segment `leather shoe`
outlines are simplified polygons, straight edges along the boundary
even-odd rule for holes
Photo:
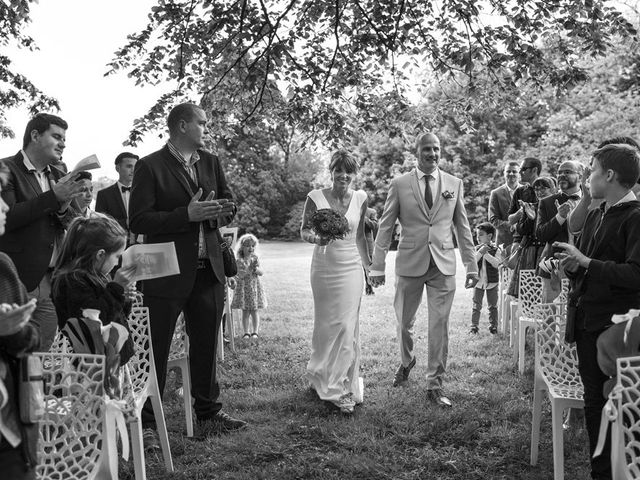
[[[197,437],[204,438],[211,436],[218,435],[245,428],[247,426],[247,422],[232,417],[224,412],[219,411],[212,417],[204,420],[198,421],[198,432]]]
[[[427,398],[430,403],[440,406],[447,407],[452,407],[452,403],[450,399],[444,395],[441,389],[428,389],[427,392]]]
[[[401,364],[396,371],[393,382],[393,386],[396,387],[402,384],[408,380],[409,373],[416,363],[416,358],[414,357],[408,365],[409,366],[405,367]]]

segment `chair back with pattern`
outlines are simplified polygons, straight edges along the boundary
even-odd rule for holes
[[[612,433],[612,464],[616,473],[616,467],[621,474],[619,478],[640,479],[640,356],[617,358],[617,383],[612,395],[616,400],[617,415]]]
[[[534,318],[533,306],[542,302],[542,278],[536,274],[535,270],[526,270],[520,270],[519,275],[518,300],[519,310],[519,317]]]
[[[583,385],[578,370],[578,359],[575,345],[568,344],[564,339],[566,323],[566,314],[558,312],[537,320],[538,327],[536,333],[536,373],[540,375],[546,384],[551,395],[556,397],[583,400]],[[553,304],[547,304],[551,309],[558,306]]]
[[[40,423],[40,439],[36,474],[38,479],[75,480],[90,480],[97,476],[103,445],[104,415],[105,410],[104,389],[104,357],[100,355],[90,355],[51,353],[36,353],[42,362],[45,387],[45,409],[44,416]]]
[[[513,270],[504,265],[501,265],[499,269],[499,281],[505,290],[507,289],[512,277]]]
[[[151,352],[151,343],[149,321],[149,313],[147,307],[133,305],[128,320],[130,337],[134,345],[135,352],[127,364],[133,391],[135,397],[140,397],[146,390],[149,383],[149,378],[151,374],[152,364],[150,350]]]

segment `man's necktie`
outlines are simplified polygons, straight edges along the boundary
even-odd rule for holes
[[[425,200],[427,205],[429,209],[431,209],[433,205],[432,191],[431,190],[430,183],[430,179],[433,177],[430,175],[426,175],[424,176],[425,182]]]
[[[121,189],[122,193],[130,192],[131,191],[131,187],[121,186]]]

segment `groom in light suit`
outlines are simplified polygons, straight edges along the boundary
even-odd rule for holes
[[[456,259],[453,234],[454,229],[467,275],[466,288],[474,287],[478,280],[477,267],[474,257],[474,246],[463,200],[463,186],[461,180],[439,169],[440,145],[438,137],[432,133],[426,133],[418,138],[416,145],[418,163],[416,169],[391,181],[390,187],[376,238],[370,274],[373,285],[378,286],[385,283],[385,258],[391,242],[394,223],[397,219],[402,227],[396,260],[395,272],[397,277],[394,306],[398,323],[398,335],[400,343],[401,363],[396,372],[393,385],[397,386],[405,382],[416,362],[413,352],[413,328],[425,285],[427,290],[428,316],[427,398],[433,403],[443,406],[452,406],[451,402],[442,392],[442,377],[445,372],[448,349],[448,321],[456,287]]]

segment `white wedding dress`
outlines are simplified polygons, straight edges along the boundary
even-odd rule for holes
[[[350,230],[345,239],[331,242],[325,247],[316,245],[311,263],[310,278],[314,301],[314,325],[311,356],[307,366],[306,378],[321,399],[332,402],[339,406],[343,401],[358,403],[363,402],[363,382],[359,376],[360,360],[359,314],[364,282],[364,274],[361,260],[356,243],[356,234],[360,218],[362,204],[366,201],[367,195],[363,190],[353,191],[349,206],[345,216],[349,223]],[[318,209],[331,208],[322,190],[314,190],[308,194]]]

